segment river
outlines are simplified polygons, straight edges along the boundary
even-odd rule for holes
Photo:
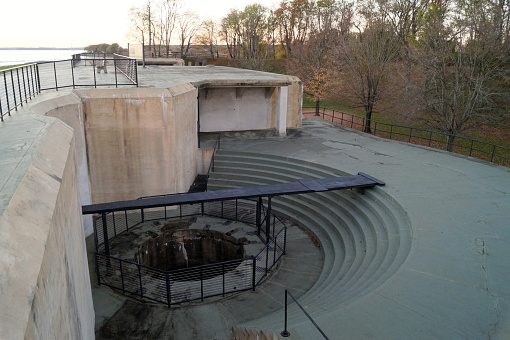
[[[0,48],[0,66],[15,65],[33,62],[42,61],[49,61],[71,59],[72,55],[84,52],[82,48],[74,49],[8,49]]]

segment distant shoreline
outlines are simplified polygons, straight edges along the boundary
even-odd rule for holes
[[[83,50],[85,48],[83,47],[69,47],[65,48],[51,47],[0,47],[0,50],[81,50],[79,49]]]

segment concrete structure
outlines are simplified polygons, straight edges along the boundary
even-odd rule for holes
[[[142,196],[186,191],[198,173],[205,173],[212,151],[198,148],[198,130],[213,131],[217,120],[199,101],[199,91],[214,92],[220,87],[238,94],[234,103],[223,102],[222,119],[235,116],[223,129],[228,131],[251,128],[243,123],[249,113],[239,108],[261,106],[250,118],[258,122],[257,129],[276,129],[284,135],[288,124],[294,128],[300,123],[301,83],[295,78],[269,74],[261,74],[253,72],[217,68],[217,78],[210,69],[176,68],[176,74],[161,72],[148,84],[143,83],[143,72],[139,75],[145,88],[86,90],[44,92],[0,125],[1,162],[0,224],[0,339],[35,338],[76,338],[89,339],[94,337],[94,315],[85,248],[85,236],[92,232],[90,219],[82,222],[80,205],[135,198]],[[194,80],[185,76],[190,72],[195,74]],[[207,100],[222,98],[216,94]],[[204,112],[201,117],[199,106]]]
[[[316,120],[307,120],[301,128],[301,83],[293,77],[218,67],[150,67],[138,70],[142,88],[64,91],[45,93],[0,125],[0,338],[75,338],[90,339],[94,337],[94,313],[101,339],[113,334],[187,338],[228,338],[231,325],[277,332],[283,330],[283,289],[289,286],[330,338],[418,339],[506,339],[510,331],[509,249],[510,169],[432,149],[378,138]],[[367,191],[365,195],[350,191],[332,196],[321,194],[273,201],[277,212],[303,225],[304,231],[296,226],[289,229],[289,248],[278,271],[256,291],[207,304],[170,309],[134,302],[93,283],[91,295],[84,239],[91,229],[82,223],[79,205],[183,190],[206,165],[211,154],[197,148],[199,131],[224,131],[222,150],[212,187],[218,188],[283,181],[293,177],[319,177],[366,172],[388,183],[385,187]],[[291,339],[319,339],[318,333],[298,309],[291,305],[289,324]],[[272,133],[239,132],[252,126]],[[126,322],[125,316],[137,315],[136,322]],[[217,125],[216,116],[228,121]]]

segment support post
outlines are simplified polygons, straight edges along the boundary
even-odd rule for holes
[[[260,235],[261,227],[261,217],[262,197],[258,197],[258,199],[256,207],[256,217],[257,235],[261,236]]]
[[[266,219],[266,244],[268,244],[270,239],[270,235],[271,219],[270,220],[271,214],[271,201],[272,197],[270,196],[268,196],[267,210]]]
[[[290,337],[290,332],[288,332],[287,327],[287,318],[288,312],[287,314],[288,304],[288,296],[287,298],[288,292],[286,288],[285,290],[285,303],[284,322],[284,330],[280,333],[282,337]]]

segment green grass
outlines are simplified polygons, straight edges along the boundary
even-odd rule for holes
[[[0,70],[2,70],[15,67],[20,66],[22,65],[20,64],[16,65],[12,65],[0,66]]]

